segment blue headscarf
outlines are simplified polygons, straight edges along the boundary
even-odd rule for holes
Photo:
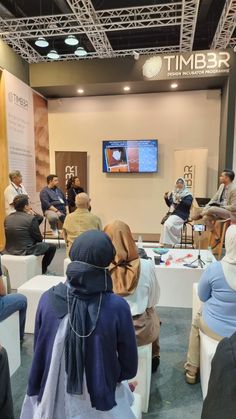
[[[83,380],[85,365],[86,337],[90,336],[96,327],[102,302],[102,296],[104,292],[112,292],[112,281],[109,273],[108,268],[115,255],[115,250],[109,237],[103,232],[91,230],[80,235],[74,242],[71,248],[70,253],[71,263],[69,264],[66,272],[68,285],[67,290],[67,309],[69,318],[65,347],[66,372],[68,376],[67,385],[67,392],[73,394],[83,394]],[[87,386],[90,387],[89,378],[90,374],[86,374]],[[93,368],[92,364],[89,368]]]

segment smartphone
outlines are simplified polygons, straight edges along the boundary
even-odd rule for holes
[[[202,232],[206,230],[206,226],[203,224],[194,224],[193,226],[193,230],[197,232]]]

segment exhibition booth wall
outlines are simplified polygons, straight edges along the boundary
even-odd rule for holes
[[[104,225],[112,219],[118,218],[128,223],[134,233],[160,233],[161,229],[160,221],[167,210],[163,197],[164,193],[173,188],[174,180],[174,151],[181,149],[208,149],[207,193],[210,197],[216,190],[218,183],[219,139],[220,127],[220,109],[221,105],[220,90],[202,91],[176,92],[132,95],[74,98],[49,100],[49,133],[50,163],[51,171],[55,170],[55,151],[88,151],[88,191],[91,198],[92,211],[101,217]],[[151,174],[118,173],[108,174],[102,172],[102,140],[119,140],[122,139],[159,139],[159,172]],[[183,177],[183,172],[178,174]]]

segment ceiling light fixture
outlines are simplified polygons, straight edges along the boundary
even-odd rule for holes
[[[76,91],[80,94],[83,94],[84,92],[84,90],[80,88],[81,89],[79,89]]]
[[[37,37],[39,38],[35,41],[35,45],[39,47],[43,47],[43,48],[48,46],[49,44],[49,42],[43,37]]]
[[[124,86],[123,90],[126,91],[130,91],[130,87],[128,86]]]
[[[48,58],[55,60],[59,59],[60,55],[58,54],[56,50],[50,50],[47,55]]]
[[[135,60],[139,60],[140,56],[139,52],[135,51],[133,51],[133,55]]]
[[[171,88],[175,89],[176,88],[178,87],[178,84],[174,82],[174,83],[171,84]]]
[[[87,56],[88,53],[87,52],[83,47],[78,47],[75,51],[74,53],[76,56],[83,57]]]
[[[73,35],[68,35],[64,41],[67,45],[73,46],[78,45],[79,42],[77,38]]]

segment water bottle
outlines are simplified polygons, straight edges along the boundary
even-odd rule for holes
[[[143,248],[143,244],[142,237],[143,236],[139,235],[138,240],[138,244],[137,244],[139,249],[142,249]]]
[[[213,259],[212,248],[211,246],[208,246],[208,254],[206,260],[206,262],[211,263]]]

